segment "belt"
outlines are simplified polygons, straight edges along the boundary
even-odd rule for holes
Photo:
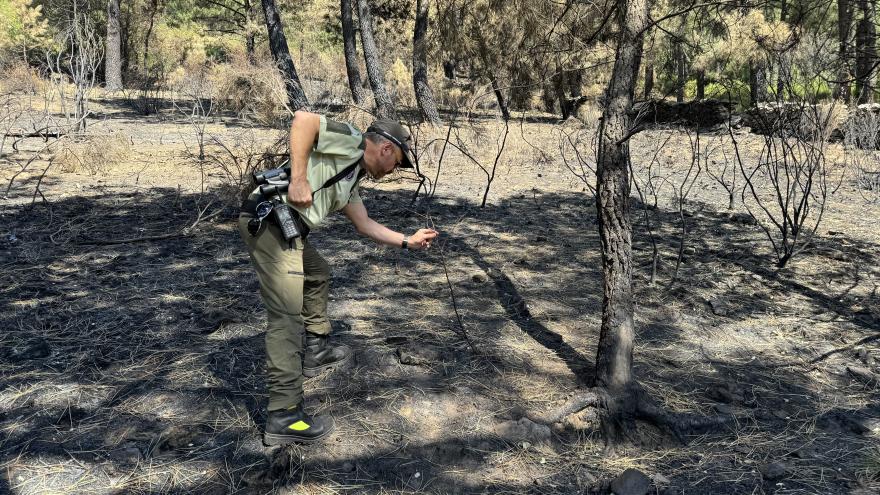
[[[256,216],[256,209],[258,205],[266,200],[261,196],[256,196],[256,199],[247,198],[241,206],[241,213],[248,214],[251,216]],[[298,211],[288,206],[292,215],[298,222],[302,238],[305,239],[309,235],[310,229],[302,219],[302,218]],[[266,218],[274,223],[275,223],[275,216],[271,214]]]

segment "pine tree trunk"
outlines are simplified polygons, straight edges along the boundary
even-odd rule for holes
[[[122,74],[121,40],[120,23],[120,9],[119,0],[108,0],[107,15],[107,27],[105,61],[105,86],[107,90],[114,91],[123,89]]]
[[[357,0],[359,19],[361,31],[361,40],[369,81],[372,88],[376,105],[376,113],[379,118],[392,119],[397,120],[397,113],[390,95],[386,90],[382,66],[378,48],[373,35],[373,28],[369,5],[367,0]]]
[[[352,9],[351,0],[340,0],[344,51],[347,74],[349,86],[352,97],[352,101],[357,105],[362,105],[366,98],[363,87],[358,62],[357,47],[355,31],[352,15]]]
[[[762,60],[758,60],[750,63],[750,92],[751,106],[757,106],[758,103],[766,102],[768,98],[767,91],[767,81],[766,76],[767,72],[766,63]]]
[[[674,45],[676,76],[676,100],[679,104],[684,101],[685,91],[685,86],[687,82],[687,77],[686,56],[681,42],[677,41]]]
[[[785,53],[780,53],[779,62],[777,69],[776,96],[777,101],[783,101],[785,82],[787,77]],[[787,0],[780,0],[780,21],[784,23],[788,21],[788,5]]]
[[[510,115],[507,104],[505,101],[503,93],[498,83],[497,78],[492,78],[491,83],[492,88],[499,106],[500,112],[501,110],[503,120],[508,121],[510,120]]]
[[[702,68],[696,71],[696,100],[701,100],[705,99],[705,87],[706,83],[705,72]]]
[[[852,8],[850,0],[838,0],[837,4],[838,10],[838,31],[839,57],[838,84],[835,93],[836,98],[848,103],[850,99],[850,81],[852,74],[850,67],[849,41],[851,32],[852,20]]]
[[[246,39],[246,54],[249,64],[254,65],[256,64],[256,52],[255,48],[256,42],[256,33],[251,28],[252,25],[251,21],[257,18],[257,13],[254,2],[251,0],[245,0],[244,5],[246,16],[246,26],[247,31],[245,35]]]
[[[856,31],[856,86],[857,102],[861,104],[873,101],[873,81],[874,64],[876,60],[876,28],[875,24],[876,10],[875,0],[859,0],[858,4],[861,15]]]
[[[424,120],[433,124],[437,124],[441,122],[435,99],[428,83],[427,72],[427,43],[426,36],[429,18],[429,0],[417,0],[416,11],[416,17],[413,40],[413,81],[416,100],[421,110]]]
[[[302,108],[307,108],[309,104],[298,77],[289,49],[280,16],[274,0],[262,0],[263,7],[270,45],[271,53],[285,80],[285,85],[290,111],[292,112]]]
[[[607,100],[600,129],[599,157],[597,167],[597,195],[598,221],[601,244],[603,273],[603,295],[602,320],[596,362],[596,385],[608,392],[608,402],[602,416],[602,426],[607,442],[612,445],[620,439],[637,406],[637,397],[633,389],[632,365],[634,338],[634,315],[632,283],[632,250],[630,213],[629,142],[627,138],[632,122],[630,118],[643,43],[643,35],[648,16],[647,0],[618,0],[618,13],[621,27],[613,71],[607,92]]]

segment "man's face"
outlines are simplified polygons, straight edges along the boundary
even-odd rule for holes
[[[379,158],[373,169],[369,171],[374,179],[379,179],[390,173],[403,162],[403,152],[391,142],[386,141],[381,144],[378,154]]]

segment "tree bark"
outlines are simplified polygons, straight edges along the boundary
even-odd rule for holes
[[[876,27],[874,23],[876,16],[876,7],[875,0],[859,0],[858,4],[861,15],[856,31],[856,86],[857,102],[861,104],[873,101],[873,79],[874,65],[877,59],[876,48]]]
[[[787,78],[787,66],[785,58],[786,53],[781,53],[779,57],[779,63],[777,68],[776,97],[777,101],[784,101],[783,95],[785,86],[785,82]],[[788,21],[788,5],[787,0],[780,0],[780,21],[784,23]]]
[[[123,89],[122,74],[121,40],[120,23],[120,9],[119,0],[108,0],[107,13],[107,28],[105,55],[105,86],[107,90],[114,91]]]
[[[154,25],[155,18],[159,9],[159,0],[152,0],[152,8],[150,12],[149,23],[148,28],[145,35],[144,42],[143,64],[142,69],[143,74],[147,76],[148,70],[148,64],[149,42]]]
[[[685,91],[685,86],[687,82],[687,77],[686,56],[681,41],[676,41],[674,44],[675,64],[676,70],[676,100],[679,104],[684,101]]]
[[[698,69],[696,72],[696,100],[701,100],[705,99],[705,87],[706,83],[705,72],[703,69]]]
[[[285,87],[291,112],[308,107],[309,103],[300,83],[289,49],[280,16],[274,0],[262,0],[271,51],[273,58],[280,69],[285,80]]]
[[[627,138],[632,125],[631,113],[643,42],[643,33],[648,21],[647,0],[618,0],[617,10],[621,26],[614,67],[607,91],[607,100],[600,129],[599,156],[597,166],[597,194],[598,224],[601,243],[603,274],[603,295],[602,320],[596,362],[596,384],[608,393],[601,418],[606,441],[610,446],[620,440],[631,418],[635,416],[638,400],[633,385],[632,368],[634,337],[634,313],[632,290],[632,250],[630,212],[629,142]]]
[[[361,105],[366,99],[359,68],[355,30],[353,21],[351,0],[340,0],[344,51],[348,82],[353,102],[357,105]]]
[[[357,0],[359,21],[361,30],[361,40],[369,81],[372,88],[376,105],[376,114],[380,118],[397,120],[397,113],[392,99],[385,86],[383,70],[378,48],[373,33],[372,18],[369,5],[367,0]]]
[[[491,85],[497,101],[498,102],[500,111],[501,111],[503,120],[509,121],[510,115],[508,107],[503,94],[496,78],[493,77],[491,80]]]
[[[751,106],[755,106],[759,103],[768,101],[766,73],[767,74],[766,62],[762,60],[756,60],[758,61],[751,62],[749,67],[750,71],[750,94]]]
[[[429,19],[429,0],[417,0],[416,9],[416,16],[413,40],[413,81],[416,100],[421,110],[424,120],[433,124],[437,124],[441,122],[435,99],[428,83],[427,72],[427,43],[426,36]]]
[[[852,77],[852,72],[850,68],[849,53],[849,46],[852,22],[852,8],[850,0],[838,0],[837,4],[838,10],[838,32],[839,54],[838,84],[835,93],[836,98],[848,103],[850,99],[850,80]]]
[[[251,20],[256,19],[257,15],[255,4],[252,0],[245,0],[244,5],[246,16],[245,24],[246,28],[245,39],[246,37],[246,54],[249,64],[254,65],[256,64],[256,33],[252,28]]]

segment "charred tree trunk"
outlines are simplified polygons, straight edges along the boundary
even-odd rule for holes
[[[701,100],[705,99],[705,89],[706,83],[705,72],[702,68],[696,71],[696,94],[695,96],[697,100]]]
[[[252,65],[256,65],[256,32],[251,28],[252,24],[250,21],[257,18],[257,13],[254,2],[251,0],[245,0],[244,7],[245,7],[246,19],[245,25],[247,26],[245,35],[246,41],[246,54],[248,62]]]
[[[369,5],[367,0],[357,0],[359,19],[361,31],[361,40],[369,81],[372,88],[376,105],[377,117],[397,120],[397,113],[390,95],[386,90],[379,50],[373,35],[372,19]]]
[[[762,103],[768,101],[767,82],[767,73],[766,62],[762,60],[757,60],[750,63],[750,94],[751,106],[757,106],[758,103]]]
[[[873,101],[873,80],[874,65],[877,57],[876,52],[876,28],[875,24],[876,10],[875,0],[859,0],[858,4],[861,15],[856,31],[856,71],[855,75],[857,100],[858,104],[867,103]]]
[[[683,43],[680,41],[676,41],[674,45],[676,76],[676,100],[679,104],[684,101],[685,91],[685,86],[687,82],[687,69],[686,56],[683,47]]]
[[[297,74],[288,46],[281,19],[274,0],[262,0],[263,7],[270,45],[271,53],[285,80],[285,86],[290,112],[303,108],[307,108],[309,104]]]
[[[159,9],[159,0],[152,0],[148,27],[145,33],[142,71],[145,76],[148,72],[148,63],[149,43],[154,24],[155,18]]]
[[[413,40],[413,81],[416,100],[421,110],[424,120],[433,124],[437,124],[441,122],[435,99],[428,83],[427,72],[427,43],[426,36],[429,19],[429,0],[417,0],[415,26]]]
[[[342,29],[345,59],[347,75],[350,91],[352,95],[352,101],[357,105],[361,105],[366,99],[360,73],[358,61],[356,35],[352,15],[352,9],[351,0],[340,0],[341,9]]]
[[[835,93],[835,97],[848,103],[850,99],[850,81],[852,78],[852,72],[850,68],[850,58],[849,47],[852,23],[852,8],[850,0],[838,0],[837,4],[838,10],[838,41],[839,45],[838,54],[839,58],[838,83]]]
[[[503,93],[498,83],[497,78],[492,78],[491,83],[492,88],[499,106],[500,112],[501,110],[503,120],[509,121],[510,115],[507,105],[505,101]]]
[[[609,445],[616,443],[622,436],[630,419],[634,417],[638,402],[633,385],[632,366],[634,333],[632,275],[632,251],[630,213],[629,141],[628,137],[632,124],[630,115],[643,44],[643,33],[648,21],[647,0],[618,0],[618,12],[621,28],[614,67],[607,91],[607,100],[600,128],[599,158],[597,165],[597,195],[598,221],[601,244],[603,273],[603,295],[602,320],[596,362],[596,385],[608,393],[602,416],[602,427]]]
[[[119,0],[108,0],[107,15],[107,28],[105,55],[105,86],[107,90],[115,91],[123,89],[122,75],[121,39],[120,24],[120,9]]]
[[[777,68],[776,97],[777,101],[784,101],[784,89],[787,78],[787,64],[785,58],[785,53],[781,53],[779,57],[779,63]],[[788,21],[788,5],[787,0],[780,0],[780,21],[784,23]]]

